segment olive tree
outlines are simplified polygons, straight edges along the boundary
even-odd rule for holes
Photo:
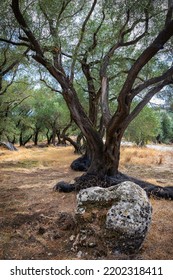
[[[26,1],[12,0],[11,4],[13,16],[16,20],[15,36],[0,39],[16,46],[22,45],[30,49],[30,55],[38,64],[43,66],[53,78],[67,105],[74,121],[81,130],[87,141],[87,150],[91,163],[87,172],[100,177],[109,176],[115,176],[119,173],[120,143],[126,129],[131,122],[151,99],[156,94],[166,86],[172,83],[173,67],[170,62],[158,71],[159,61],[164,60],[165,55],[170,54],[170,44],[173,33],[173,21],[172,17],[173,7],[173,0],[165,1],[138,1],[132,0],[128,1],[100,0],[87,1],[71,0],[52,1],[40,0],[32,2]],[[88,111],[85,110],[79,97],[76,85],[78,81],[88,104]],[[136,106],[131,111],[131,106],[136,97],[140,97]],[[105,131],[105,140],[103,140],[103,131]]]

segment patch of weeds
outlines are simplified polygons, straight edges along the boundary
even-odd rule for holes
[[[33,160],[25,160],[21,161],[17,163],[17,167],[22,168],[28,168],[37,167],[39,165],[39,161]]]
[[[29,169],[35,167],[37,167],[39,165],[39,161],[33,160],[23,160],[21,161],[11,161],[5,162],[1,164],[0,165],[3,168],[24,168]]]

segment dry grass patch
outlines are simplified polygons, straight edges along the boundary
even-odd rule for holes
[[[22,147],[18,148],[18,151],[12,151],[4,150],[2,155],[0,155],[0,161],[1,167],[4,163],[4,167],[8,167],[10,166],[14,168],[18,168],[45,167],[50,167],[48,166],[54,167],[66,164],[66,160],[69,165],[69,162],[74,160],[77,156],[73,153],[73,149],[70,145],[69,147],[51,147],[39,148],[35,147],[31,148],[26,148]]]
[[[173,259],[173,227],[172,223],[173,219],[173,209],[172,205],[173,203],[172,201],[158,200],[151,199],[151,203],[153,208],[152,222],[151,227],[148,234],[142,250],[142,254],[144,259]]]
[[[164,160],[166,153],[162,153],[161,155],[161,152],[153,149],[149,149],[144,147],[122,147],[121,149],[121,153],[120,164],[125,166],[127,163],[143,165],[160,165],[164,163]]]

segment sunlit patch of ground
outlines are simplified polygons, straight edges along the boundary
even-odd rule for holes
[[[173,152],[164,152],[148,148],[142,147],[144,148],[132,147],[122,147],[121,151],[121,155],[120,166],[121,170],[131,176],[148,181],[149,182],[163,186],[169,185],[173,185]]]
[[[34,147],[29,149],[21,148],[17,151],[10,152],[4,149],[0,149],[0,259],[77,259],[77,253],[71,251],[71,240],[74,233],[74,228],[64,229],[60,223],[61,213],[65,212],[70,213],[74,213],[76,202],[76,194],[72,193],[66,194],[52,191],[53,186],[59,181],[63,180],[70,182],[82,173],[72,171],[69,166],[72,161],[79,156],[73,154],[73,147],[54,147],[38,148]],[[173,185],[173,176],[172,172],[173,168],[172,154],[144,148],[128,147],[122,147],[120,170],[128,175],[136,177],[161,185]],[[138,257],[142,259],[173,259],[173,201],[155,200],[151,198],[151,202],[153,207],[153,214],[152,225]],[[92,258],[89,252],[84,258]],[[115,256],[110,254],[107,258],[115,258]]]

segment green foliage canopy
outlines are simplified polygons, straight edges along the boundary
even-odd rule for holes
[[[139,114],[131,123],[128,127],[125,133],[125,138],[129,141],[135,142],[136,144],[141,146],[145,145],[149,141],[155,141],[156,138],[160,132],[160,119],[159,114],[156,110],[155,112],[151,107],[146,106]]]

